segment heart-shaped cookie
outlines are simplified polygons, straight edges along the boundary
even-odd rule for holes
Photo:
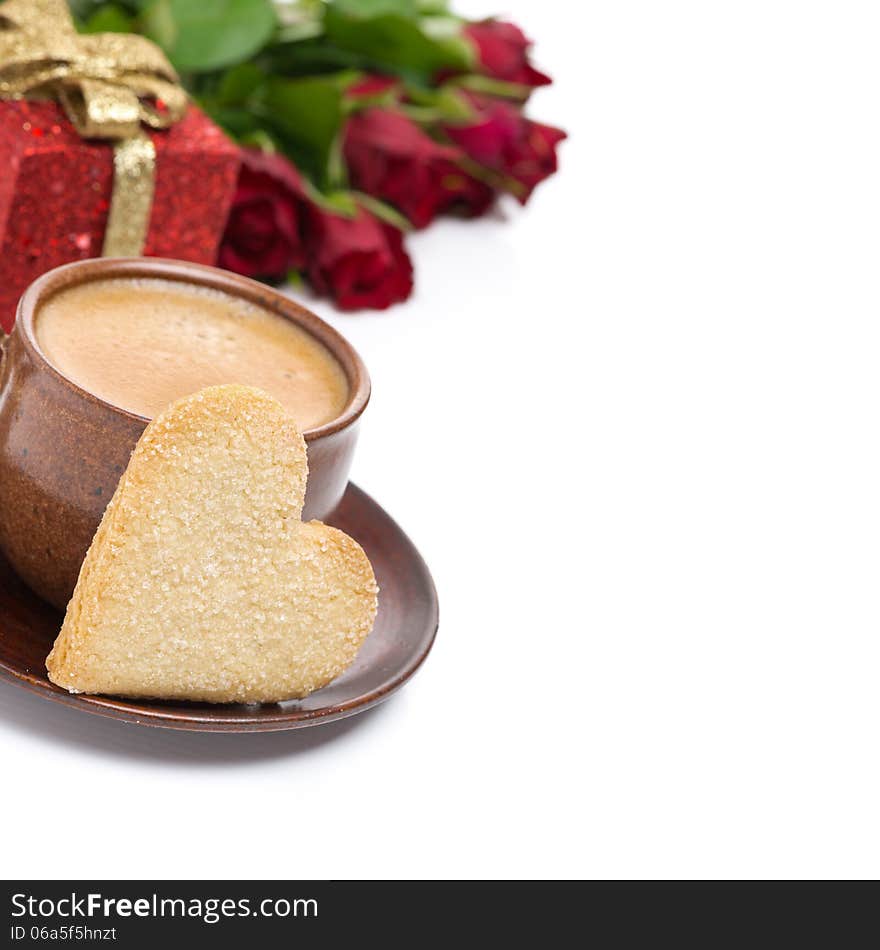
[[[303,697],[338,676],[352,661],[374,623],[378,591],[369,561],[359,545],[344,533],[320,523],[300,520],[308,475],[303,436],[278,402],[258,389],[218,385],[182,399],[157,416],[142,435],[90,547],[60,633],[46,662],[51,681],[71,691],[214,702],[271,702]]]

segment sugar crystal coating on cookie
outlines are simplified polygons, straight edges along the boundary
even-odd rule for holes
[[[257,390],[234,385],[205,389],[172,405],[147,427],[103,519],[85,561],[59,637],[47,661],[50,679],[59,686],[84,692],[215,702],[269,702],[302,697],[333,680],[350,665],[375,621],[378,589],[368,559],[357,543],[334,527],[300,521],[307,477],[305,440],[277,401]]]

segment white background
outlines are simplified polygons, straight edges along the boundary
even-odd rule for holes
[[[0,756],[4,805],[2,870],[14,877],[876,876],[880,871],[878,733],[880,518],[878,259],[880,236],[877,5],[852,2],[533,2],[502,0],[537,41],[536,58],[558,81],[533,99],[533,115],[569,128],[561,175],[538,191],[532,204],[474,224],[446,222],[411,240],[419,286],[412,302],[385,315],[339,316],[321,301],[314,306],[351,338],[372,370],[374,389],[354,476],[411,534],[436,575],[442,625],[433,655],[410,685],[382,708],[337,726],[266,736],[199,736],[137,729],[55,707],[0,683]],[[497,3],[458,0],[466,14],[499,10]]]

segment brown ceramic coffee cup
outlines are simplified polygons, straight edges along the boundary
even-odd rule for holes
[[[242,298],[296,323],[324,344],[343,368],[349,383],[349,398],[342,412],[328,423],[305,432],[310,472],[303,518],[324,520],[334,511],[346,488],[361,415],[369,400],[370,382],[364,363],[346,340],[313,313],[263,284],[211,267],[170,260],[141,258],[88,260],[63,266],[44,274],[28,288],[20,300],[14,332],[2,343],[0,374],[0,547],[15,571],[38,595],[63,610],[73,591],[81,565],[102,516],[148,419],[117,407],[76,385],[50,364],[41,351],[35,332],[35,318],[42,304],[58,291],[92,280],[114,277],[155,277],[208,287]]]

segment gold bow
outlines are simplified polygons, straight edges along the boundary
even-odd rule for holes
[[[0,98],[50,98],[59,101],[81,137],[114,139],[114,182],[103,252],[105,256],[140,255],[147,232],[155,181],[155,150],[152,142],[142,130],[142,123],[159,130],[170,126],[182,118],[187,108],[187,95],[178,82],[177,74],[160,49],[142,36],[125,34],[78,35],[65,0],[6,0],[0,4]]]

